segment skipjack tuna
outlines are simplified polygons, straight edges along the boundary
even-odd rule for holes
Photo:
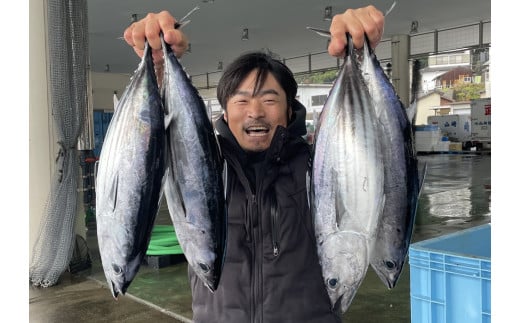
[[[165,195],[170,213],[180,245],[191,268],[211,291],[215,291],[218,286],[224,261],[227,226],[227,212],[225,204],[222,161],[216,136],[203,101],[171,49],[161,37],[165,61],[164,75],[162,88],[166,113],[168,161],[168,173],[165,186]]]
[[[418,162],[415,150],[414,134],[411,120],[413,120],[415,100],[407,111],[398,96],[379,63],[375,54],[369,47],[366,40],[362,55],[360,55],[362,75],[367,85],[373,101],[380,127],[380,140],[382,146],[385,178],[384,183],[385,203],[382,216],[378,227],[376,243],[370,257],[370,264],[385,285],[390,289],[395,286],[400,275],[407,255],[412,235],[420,192],[425,174],[425,168],[419,175]],[[412,90],[418,83],[419,78],[414,76]]]
[[[377,227],[384,203],[384,195],[383,188],[384,174],[379,125],[371,97],[361,75],[350,35],[349,34],[345,60],[321,113],[316,132],[311,179],[311,200],[318,254],[326,287],[333,307],[341,299],[341,311],[345,312],[349,306],[366,274],[369,264],[369,254],[375,239]]]
[[[151,231],[158,211],[165,166],[165,144],[164,113],[153,65],[150,46],[146,43],[143,57],[128,86],[120,99],[110,124],[101,151],[96,181],[96,211],[97,235],[102,264],[109,288],[116,299],[119,294],[124,294],[134,278],[146,253],[151,235]]]

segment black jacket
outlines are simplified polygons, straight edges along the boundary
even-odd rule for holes
[[[323,281],[316,250],[313,226],[308,202],[306,176],[310,163],[310,147],[301,136],[305,134],[305,109],[297,100],[293,105],[292,121],[287,128],[277,127],[271,145],[262,161],[252,164],[247,155],[239,146],[224,120],[220,117],[216,126],[223,155],[228,165],[227,177],[228,237],[225,262],[219,286],[213,295],[190,269],[189,274],[191,279],[193,320],[198,323],[219,322],[228,323],[265,322],[281,323],[298,322],[340,322],[340,317],[330,309],[330,302]],[[247,172],[255,174],[255,185],[250,185]]]

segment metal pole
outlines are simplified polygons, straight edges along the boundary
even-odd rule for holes
[[[409,103],[410,81],[410,68],[408,59],[410,52],[410,35],[396,35],[392,37],[391,43],[392,63],[392,82],[402,102],[407,106]]]

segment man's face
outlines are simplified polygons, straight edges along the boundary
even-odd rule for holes
[[[283,89],[271,73],[268,74],[265,82],[260,90],[254,97],[253,92],[257,74],[257,70],[253,70],[242,82],[238,87],[236,91],[228,100],[224,114],[224,118],[227,122],[231,131],[242,148],[246,151],[252,151],[257,152],[266,150],[270,145],[272,139],[277,126],[280,125],[286,127],[288,122],[287,117],[290,114],[288,110],[286,95]]]

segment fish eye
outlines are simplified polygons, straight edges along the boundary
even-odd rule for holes
[[[387,268],[388,269],[394,269],[396,266],[395,262],[387,260],[386,262],[385,260],[385,265]]]
[[[123,272],[122,268],[116,264],[112,264],[112,269],[116,275],[121,275]]]
[[[328,279],[327,283],[329,287],[333,289],[337,288],[338,284],[338,279],[334,278],[330,278],[332,279]]]
[[[199,267],[200,267],[202,271],[206,273],[209,272],[210,268],[208,265],[201,263],[199,263]]]

